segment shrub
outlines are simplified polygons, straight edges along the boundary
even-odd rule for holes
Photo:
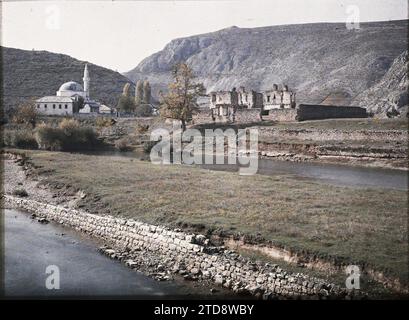
[[[95,123],[97,127],[101,128],[106,127],[110,127],[116,123],[117,122],[113,119],[109,117],[97,117],[96,121]]]
[[[6,146],[27,149],[37,149],[38,145],[33,133],[32,130],[23,130],[17,129],[19,130],[4,130],[3,135],[3,140],[2,142],[4,146]]]
[[[148,104],[140,104],[136,106],[135,109],[134,114],[135,112],[135,116],[140,117],[147,117],[152,115],[152,107]]]
[[[115,146],[118,150],[122,152],[127,151],[128,151],[132,148],[131,147],[128,140],[129,139],[123,138],[121,139],[120,139],[115,142]]]
[[[28,195],[27,191],[26,190],[21,188],[22,189],[17,189],[13,190],[12,194],[16,196],[23,197],[27,197]]]
[[[16,130],[12,139],[12,144],[14,147],[26,149],[36,149],[38,148],[38,144],[34,136],[32,131],[24,130]]]
[[[142,134],[146,133],[149,129],[149,125],[145,124],[147,125],[142,124],[138,124],[136,129],[136,133],[138,134]]]
[[[52,127],[48,125],[43,124],[37,127],[35,135],[36,135],[36,139],[40,148],[50,150],[60,150],[62,149],[62,145],[63,135],[61,130],[57,128]]]
[[[70,118],[65,118],[59,123],[58,127],[63,130],[65,134],[70,135],[74,132],[79,128],[80,128],[80,124],[77,120]]]
[[[36,133],[36,138],[40,148],[51,150],[61,150],[66,151],[86,149],[95,147],[99,142],[95,132],[89,127],[81,127],[78,121],[73,119],[64,119],[57,128],[45,125],[38,126]]]

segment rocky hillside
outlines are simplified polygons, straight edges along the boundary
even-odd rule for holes
[[[67,55],[53,53],[45,51],[31,51],[2,47],[3,92],[5,109],[13,108],[26,99],[48,95],[55,95],[61,84],[68,81],[75,81],[82,84],[83,73],[85,62],[77,60]],[[90,92],[91,99],[92,98],[109,105],[115,105],[125,83],[131,81],[117,72],[89,63],[88,65],[91,79]]]
[[[343,104],[350,104],[354,97],[378,82],[387,71],[396,57],[400,55],[407,47],[407,36],[408,20],[399,21],[362,23],[360,30],[348,30],[343,23],[324,23],[276,26],[256,28],[243,28],[233,27],[211,33],[176,39],[167,44],[163,50],[146,58],[135,68],[125,74],[132,80],[148,79],[152,85],[154,94],[164,89],[169,81],[169,71],[174,64],[180,61],[185,61],[193,67],[200,81],[203,81],[208,90],[229,89],[243,85],[258,90],[270,89],[273,83],[286,84],[297,91],[298,102],[320,103],[325,99]]]
[[[409,61],[408,52],[407,50],[397,57],[390,68],[380,81],[373,86],[356,97],[353,103],[362,106],[366,106],[369,111],[380,116],[389,117],[403,115],[407,116],[408,112],[408,106],[409,102],[408,95],[409,82],[408,75],[408,65]]]

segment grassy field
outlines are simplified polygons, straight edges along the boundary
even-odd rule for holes
[[[87,197],[80,202],[80,206],[94,213],[126,217],[157,224],[194,228],[203,232],[208,231],[257,236],[291,248],[311,250],[320,254],[346,258],[352,261],[363,261],[382,269],[386,268],[402,279],[407,279],[408,268],[407,205],[407,193],[403,191],[335,186],[287,175],[265,176],[241,176],[236,173],[211,171],[195,167],[175,165],[162,166],[124,157],[98,156],[42,151],[24,151],[37,168],[37,172],[45,177],[47,183],[60,193],[65,193],[66,184],[86,191]]]

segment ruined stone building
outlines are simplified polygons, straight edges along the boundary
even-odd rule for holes
[[[279,90],[278,85],[274,83],[273,89],[264,91],[263,94],[263,110],[282,109],[295,108],[296,104],[295,98],[295,94],[293,91],[289,91],[288,86],[284,85],[282,90]]]
[[[235,87],[230,91],[219,91],[210,93],[210,109],[211,117],[213,122],[231,123],[235,122],[256,121],[261,120],[260,116],[263,104],[263,99],[262,94],[252,90],[247,92],[244,87],[240,87],[237,91]]]
[[[221,122],[234,122],[234,115],[236,110],[238,106],[238,93],[234,87],[232,91],[221,91],[213,92],[209,95],[211,96],[210,103],[211,114],[214,121]]]
[[[300,104],[296,106],[295,92],[289,90],[286,84],[280,90],[278,85],[274,84],[272,89],[259,93],[253,90],[247,92],[244,87],[240,87],[238,91],[234,88],[230,91],[219,91],[210,93],[210,108],[203,108],[193,116],[193,124],[214,123],[255,123],[263,120],[278,121],[297,121],[338,118],[364,118],[367,116],[365,108],[350,106],[328,106],[305,104]]]
[[[263,106],[263,94],[252,90],[249,92],[246,91],[245,87],[240,87],[238,91],[238,107],[241,108],[248,108],[246,109],[255,108],[262,108]]]

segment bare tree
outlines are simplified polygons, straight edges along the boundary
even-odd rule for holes
[[[32,99],[30,100],[25,102],[18,106],[17,110],[12,119],[14,123],[22,124],[26,124],[30,125],[34,128],[36,124],[38,116],[38,113],[35,107],[35,101],[36,100]]]

